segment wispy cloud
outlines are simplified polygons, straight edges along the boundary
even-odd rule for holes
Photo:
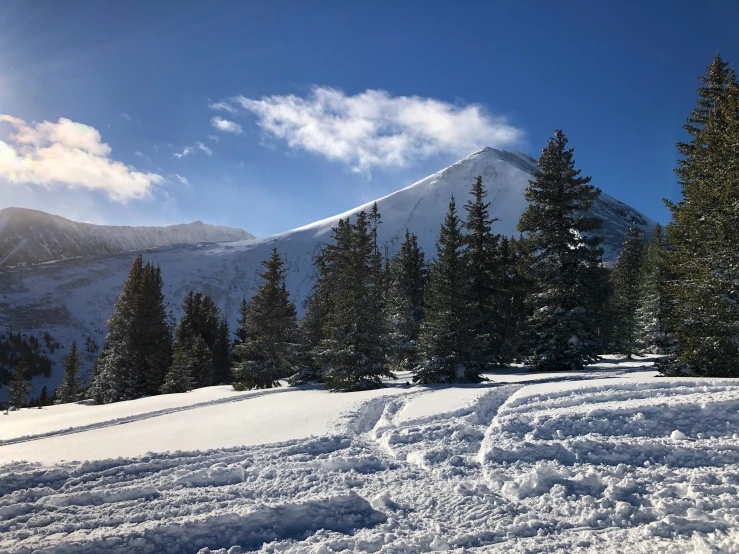
[[[10,142],[0,141],[0,179],[12,183],[39,185],[49,187],[56,185],[105,191],[110,199],[122,203],[149,195],[153,186],[164,181],[163,177],[155,173],[144,173],[111,158],[111,147],[103,142],[99,131],[90,126],[63,118],[57,122],[27,123],[21,119],[8,115],[0,114],[0,122],[7,122],[16,130],[9,138]]]
[[[211,125],[215,128],[221,131],[230,133],[239,134],[243,132],[242,126],[239,124],[222,118],[218,116],[211,118]]]
[[[231,113],[237,113],[238,109],[232,105],[227,101],[223,101],[219,102],[209,103],[209,108],[214,110],[218,110],[225,111]]]
[[[120,112],[120,116],[128,121],[132,121],[133,119],[128,113],[124,112]]]
[[[516,143],[523,138],[522,131],[509,124],[504,118],[491,115],[482,106],[475,104],[462,106],[419,96],[394,96],[383,90],[371,90],[352,96],[335,89],[315,86],[307,97],[292,95],[274,96],[252,99],[241,96],[227,99],[210,106],[244,110],[256,115],[258,124],[268,135],[285,140],[291,148],[305,150],[348,165],[356,172],[368,173],[374,168],[401,168],[419,160],[439,154],[465,155],[484,146],[500,147]]]
[[[185,185],[189,185],[189,182],[187,178],[177,173],[175,173],[174,176],[180,183]]]
[[[181,152],[174,153],[174,157],[178,158],[182,158],[190,155],[198,151],[205,152],[209,157],[213,153],[211,149],[201,142],[199,141],[192,146],[188,146],[184,148]]]
[[[207,138],[210,140],[215,142],[219,142],[220,138],[218,135],[207,135]]]

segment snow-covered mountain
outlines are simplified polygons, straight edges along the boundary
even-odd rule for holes
[[[65,218],[40,211],[21,208],[7,208],[0,211],[0,267],[33,265],[86,256],[101,256],[178,244],[191,244],[205,242],[225,242],[251,239],[255,237],[241,229],[205,224],[200,221],[164,227],[107,226],[76,222]]]
[[[28,268],[0,269],[0,329],[39,331],[47,330],[64,345],[76,338],[82,345],[89,336],[102,345],[105,331],[104,323],[111,313],[133,259],[131,252],[107,257],[82,258]],[[239,300],[252,294],[257,283],[256,272],[273,248],[277,248],[289,265],[287,285],[301,314],[303,301],[310,292],[313,281],[312,263],[320,243],[330,240],[331,229],[339,220],[371,207],[369,203],[333,217],[271,237],[218,244],[183,245],[150,250],[145,253],[145,259],[161,265],[166,297],[177,317],[183,296],[191,289],[200,290],[212,296],[234,325]],[[430,258],[434,256],[437,236],[451,196],[455,196],[460,207],[468,200],[470,186],[478,175],[482,176],[492,202],[491,214],[501,220],[494,225],[497,232],[516,236],[516,225],[527,204],[524,193],[532,172],[536,170],[534,160],[527,155],[486,148],[408,187],[377,200],[382,219],[378,239],[389,244],[391,253],[397,249],[406,228],[418,235],[420,244]],[[649,233],[655,224],[651,219],[604,193],[593,210],[604,219],[606,260],[614,261],[631,221],[635,220]],[[60,377],[58,365],[50,385],[54,386]]]

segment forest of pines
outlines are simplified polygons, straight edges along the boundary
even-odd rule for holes
[[[377,238],[382,219],[377,207],[340,221],[314,259],[315,282],[301,321],[285,284],[287,263],[276,249],[264,263],[256,293],[241,303],[237,329],[231,334],[226,317],[209,296],[192,290],[183,301],[181,321],[175,326],[165,301],[160,268],[136,258],[108,323],[109,333],[84,388],[76,343],[65,358],[63,383],[53,397],[57,402],[72,402],[85,397],[105,403],[226,383],[240,390],[278,386],[283,378],[295,385],[317,381],[334,391],[353,391],[381,387],[400,371],[419,384],[476,383],[488,372],[518,362],[538,371],[572,371],[596,361],[601,352],[662,355],[657,366],[666,375],[739,377],[739,149],[739,87],[734,70],[717,55],[703,76],[697,104],[685,126],[691,141],[677,145],[681,157],[677,171],[683,199],[669,204],[673,220],[647,238],[634,222],[613,268],[603,265],[599,219],[588,211],[600,193],[577,167],[565,134],[558,129],[543,150],[526,194],[528,206],[518,223],[519,238],[498,235],[482,178],[470,183],[470,194],[460,210],[452,197],[433,253],[421,251],[416,236],[407,231],[393,257]],[[19,359],[5,377],[11,405],[23,405],[31,390],[29,366]],[[45,386],[38,405],[50,402]]]

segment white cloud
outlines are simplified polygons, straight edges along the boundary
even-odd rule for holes
[[[174,176],[180,183],[185,185],[189,185],[189,182],[187,178],[177,173],[175,173]]]
[[[236,113],[239,111],[227,101],[222,101],[220,102],[210,103],[208,108],[215,110],[219,110],[226,111],[230,113]]]
[[[6,122],[13,126],[16,132],[9,137],[10,142],[0,141],[0,179],[14,183],[40,185],[48,187],[56,185],[105,191],[110,199],[122,203],[149,195],[153,186],[163,181],[163,177],[159,174],[138,172],[132,167],[110,158],[111,147],[103,142],[100,133],[93,127],[62,118],[57,122],[27,123],[21,119],[0,113],[0,122]]]
[[[218,116],[211,118],[211,125],[215,128],[221,131],[230,133],[239,134],[243,132],[242,126],[237,123],[222,118]]]
[[[293,95],[263,97],[257,100],[240,96],[217,103],[219,109],[225,109],[222,105],[242,108],[256,115],[260,127],[270,135],[285,140],[291,148],[304,150],[350,165],[354,171],[368,173],[373,168],[397,168],[406,166],[415,161],[439,154],[465,155],[484,146],[499,147],[516,143],[522,139],[523,132],[507,123],[505,119],[488,114],[482,106],[475,104],[460,106],[434,99],[415,96],[394,97],[382,90],[371,90],[352,96],[335,89],[315,86],[306,98]]]
[[[120,116],[128,121],[132,121],[133,119],[128,113],[124,112],[120,112]]]
[[[207,138],[215,142],[219,142],[220,138],[218,135],[207,135]]]
[[[201,142],[199,141],[192,146],[188,146],[184,148],[182,152],[174,153],[174,157],[178,158],[182,158],[190,155],[198,151],[204,151],[209,157],[213,153],[211,149]]]

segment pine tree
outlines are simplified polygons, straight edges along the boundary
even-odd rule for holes
[[[246,340],[246,332],[244,327],[249,308],[249,304],[245,295],[244,295],[240,304],[239,309],[239,316],[236,322],[240,325],[234,332],[235,338],[233,342],[234,347],[242,343]]]
[[[640,280],[645,247],[644,235],[634,221],[629,229],[620,254],[612,270],[611,277],[613,286],[612,313],[614,324],[611,340],[616,352],[624,354],[630,359],[635,352],[641,350],[639,323],[637,313],[640,297]]]
[[[417,237],[406,229],[405,238],[397,255],[390,261],[388,271],[388,289],[386,307],[387,326],[389,330],[389,347],[388,356],[390,367],[395,370],[412,370],[417,364],[417,342],[421,324],[423,320],[423,298],[427,276],[427,271],[424,254],[418,244]]]
[[[259,275],[263,282],[249,303],[249,309],[244,320],[245,341],[234,348],[241,362],[235,371],[234,389],[241,390],[279,386],[279,379],[292,373],[297,358],[298,342],[298,330],[295,305],[289,300],[289,293],[285,284],[286,269],[277,249],[273,249],[271,256],[268,260],[261,262],[265,270]]]
[[[177,340],[176,342],[173,362],[166,375],[164,383],[161,388],[161,393],[181,393],[197,388],[199,382],[212,379],[213,369],[213,360],[210,350],[202,336],[196,335],[184,343]]]
[[[382,387],[382,377],[395,377],[385,366],[387,330],[385,326],[382,283],[383,279],[382,256],[377,245],[377,227],[379,223],[379,213],[368,215],[363,211],[358,214],[354,224],[341,221],[333,231],[334,244],[326,246],[324,263],[325,281],[322,286],[326,287],[330,304],[323,330],[325,337],[314,351],[316,358],[326,369],[324,380],[326,386],[333,390],[351,391]]]
[[[211,297],[203,293],[190,290],[183,300],[182,309],[183,315],[178,324],[175,334],[175,341],[185,349],[198,337],[202,338],[209,352],[211,363],[202,365],[202,371],[196,371],[191,375],[194,387],[204,387],[213,385],[220,381],[216,377],[224,378],[226,371],[230,369],[230,363],[227,350],[227,337],[223,337],[224,329],[228,334],[227,323],[225,330],[223,319],[220,315],[220,311]]]
[[[668,265],[668,256],[669,250],[662,227],[657,223],[651,241],[646,249],[641,269],[640,282],[640,299],[637,314],[639,326],[640,338],[646,352],[657,354],[669,354],[674,351],[675,342],[674,336],[667,326],[673,311],[673,304],[667,292],[667,288],[672,280],[672,275]]]
[[[674,279],[668,290],[675,304],[671,325],[677,340],[675,355],[661,365],[662,372],[673,374],[687,373],[716,377],[739,377],[739,295],[739,172],[739,88],[734,71],[717,54],[701,80],[704,86],[698,89],[698,101],[684,127],[691,137],[690,142],[676,144],[681,157],[676,170],[682,190],[682,199],[677,203],[666,202],[672,213],[672,220],[667,227],[667,237],[674,250],[669,257]]]
[[[224,316],[219,319],[218,332],[213,347],[214,380],[214,384],[229,383],[232,378],[231,366],[230,337],[230,331],[227,318]]]
[[[163,381],[166,370],[170,363],[172,354],[171,337],[162,290],[161,269],[149,263],[145,265],[140,254],[134,261],[110,320],[106,324],[109,329],[103,349],[97,361],[89,393],[99,404],[135,398],[148,394],[156,394]]]
[[[19,409],[27,406],[28,400],[28,395],[34,391],[34,387],[28,374],[28,366],[25,361],[20,360],[12,372],[8,386],[8,401],[9,405]]]
[[[573,149],[567,149],[567,140],[561,130],[557,130],[543,151],[537,163],[539,170],[524,194],[529,203],[519,222],[519,231],[526,233],[530,260],[529,273],[534,287],[530,298],[532,312],[527,322],[531,343],[530,362],[535,369],[556,371],[579,369],[596,360],[600,342],[597,329],[601,318],[605,292],[602,260],[601,237],[594,233],[603,225],[600,219],[586,214],[601,191],[589,184],[591,177],[581,177],[574,164]]]
[[[39,398],[39,407],[47,406],[50,405],[50,401],[48,393],[48,390],[46,386],[43,386]]]
[[[469,232],[465,237],[467,247],[465,251],[465,262],[469,286],[466,310],[470,317],[469,323],[474,339],[472,352],[475,366],[486,369],[507,364],[512,360],[506,355],[504,321],[505,300],[504,291],[505,269],[502,263],[500,247],[501,237],[492,233],[492,225],[499,218],[491,218],[489,214],[490,203],[485,201],[487,193],[483,185],[481,176],[477,178],[471,189],[472,198],[466,203],[467,220],[463,227]]]
[[[471,318],[467,311],[469,294],[464,249],[466,241],[462,231],[462,223],[457,214],[455,200],[452,196],[445,220],[441,227],[436,258],[431,264],[428,283],[424,297],[425,320],[422,324],[419,339],[419,361],[415,370],[414,381],[421,384],[465,382],[469,383],[481,381],[480,367],[476,365],[473,351],[475,337],[469,323]]]
[[[59,403],[66,403],[75,402],[81,398],[84,390],[80,377],[80,363],[77,345],[76,341],[73,341],[69,351],[63,362],[64,372],[64,378],[58,390]]]

